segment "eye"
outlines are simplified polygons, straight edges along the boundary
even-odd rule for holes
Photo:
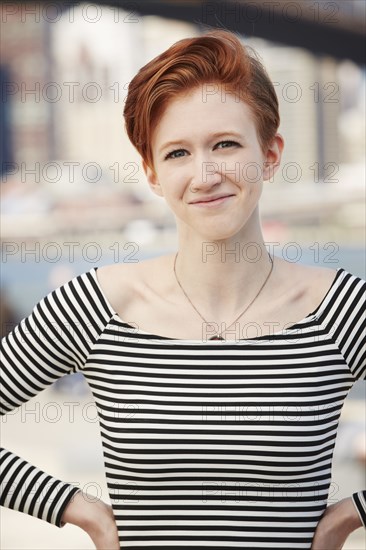
[[[178,154],[176,153],[183,153],[186,151],[183,149],[176,149],[178,150],[174,150],[166,154],[166,155],[164,158],[164,160],[166,160],[170,158],[179,158],[184,155]]]
[[[222,147],[217,147],[220,148],[228,148],[227,146],[229,143],[229,147],[233,145],[236,146],[240,146],[237,142],[229,140],[225,140],[218,143],[217,146],[224,144],[226,146]]]

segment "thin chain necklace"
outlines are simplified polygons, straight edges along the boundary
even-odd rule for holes
[[[260,288],[258,292],[254,298],[249,304],[231,324],[227,328],[222,331],[217,333],[216,335],[209,338],[209,340],[225,340],[225,338],[221,336],[225,332],[234,324],[235,324],[242,315],[246,312],[256,299],[266,284],[272,272],[273,268],[273,260],[271,256],[267,250],[269,258],[271,262],[271,268],[264,282]],[[206,324],[212,326],[212,323],[210,323],[205,319],[192,302],[187,294],[183,288],[177,276],[176,271],[176,263],[178,251],[175,256],[174,263],[174,274],[177,282],[187,299],[191,305]]]

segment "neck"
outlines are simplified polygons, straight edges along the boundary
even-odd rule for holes
[[[189,246],[185,239],[180,239],[176,261],[176,270],[177,276],[184,290],[195,305],[203,314],[215,318],[219,317],[228,318],[234,317],[238,313],[254,298],[269,274],[272,266],[261,232],[255,235],[237,236],[219,241],[210,241],[196,238],[189,241]]]

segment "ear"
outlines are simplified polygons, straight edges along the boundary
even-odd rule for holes
[[[151,168],[143,159],[142,162],[143,169],[147,178],[147,180],[152,191],[156,194],[160,196],[163,196],[163,192],[160,185],[156,174],[153,168]]]
[[[274,139],[268,149],[265,158],[263,168],[263,181],[273,180],[272,179],[274,175],[277,171],[280,165],[281,161],[282,154],[284,147],[284,140],[281,134],[277,133]]]

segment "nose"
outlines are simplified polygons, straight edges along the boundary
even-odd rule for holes
[[[200,160],[195,162],[194,169],[194,173],[191,179],[190,189],[192,192],[205,191],[209,190],[211,188],[220,184],[222,180],[222,177],[220,173],[218,163],[210,160]]]

